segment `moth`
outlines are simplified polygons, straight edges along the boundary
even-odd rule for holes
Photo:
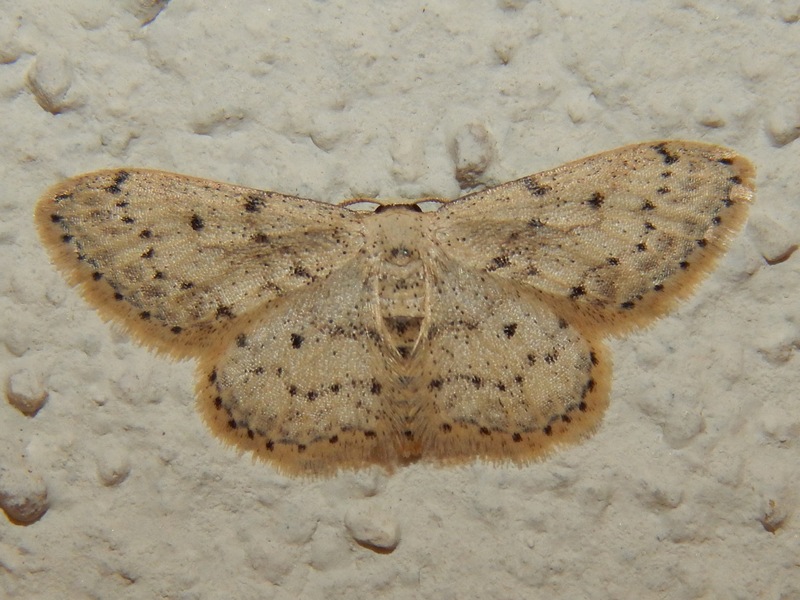
[[[619,148],[449,201],[437,200],[438,210],[423,212],[418,204],[381,204],[373,212],[353,211],[353,201],[337,205],[154,170],[120,168],[81,175],[59,183],[40,198],[34,214],[39,233],[55,264],[98,312],[145,345],[179,359],[197,359],[197,407],[212,431],[226,442],[293,474],[321,475],[378,464],[389,469],[418,459],[448,464],[479,460],[524,464],[594,432],[609,402],[611,362],[602,340],[650,322],[690,293],[743,223],[754,194],[754,167],[732,150],[702,142],[658,141]]]

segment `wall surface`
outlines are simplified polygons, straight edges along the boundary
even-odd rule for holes
[[[674,1],[663,2],[560,0],[431,1],[297,0],[202,2],[195,0],[0,0],[0,372],[5,390],[0,415],[0,526],[0,594],[5,598],[743,598],[800,598],[800,304],[797,293],[800,266],[800,175],[800,3],[794,0]],[[121,165],[157,168],[332,202],[358,196],[379,198],[456,197],[480,186],[510,180],[625,143],[669,138],[709,141],[732,147],[756,163],[758,193],[747,225],[696,294],[649,328],[610,342],[615,365],[610,409],[594,437],[526,467],[477,463],[455,468],[417,463],[388,474],[378,468],[313,480],[290,478],[217,442],[195,412],[193,362],[172,362],[137,345],[99,317],[53,267],[33,228],[32,207],[48,186],[69,175]],[[456,175],[463,164],[477,165],[474,181]]]

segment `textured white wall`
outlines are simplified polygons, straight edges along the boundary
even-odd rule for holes
[[[0,519],[0,595],[11,598],[371,598],[375,597],[800,598],[798,507],[800,471],[800,303],[796,300],[800,252],[772,266],[766,263],[800,242],[800,5],[797,1],[617,2],[499,0],[376,2],[359,0],[173,1],[0,0],[0,369],[9,402],[0,403],[0,504],[33,521],[27,526]],[[149,166],[329,201],[354,197],[459,196],[457,165],[483,163],[482,183],[498,183],[617,145],[656,138],[696,139],[730,145],[757,163],[759,188],[749,224],[692,299],[647,330],[611,343],[615,365],[611,405],[601,430],[588,441],[524,469],[479,464],[453,469],[414,464],[389,476],[377,470],[313,481],[288,479],[219,445],[194,412],[192,364],[174,364],[133,344],[102,322],[50,265],[33,229],[32,204],[49,185],[66,176],[110,166]],[[394,551],[378,554],[369,545],[387,538]]]

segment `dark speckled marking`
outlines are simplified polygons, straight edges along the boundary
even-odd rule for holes
[[[534,177],[530,176],[522,179],[522,182],[526,189],[532,194],[536,196],[543,196],[547,194],[551,189],[551,187],[546,185],[540,184]]]
[[[218,305],[216,312],[216,319],[226,318],[231,319],[235,317],[235,316],[230,306]]]
[[[585,290],[584,286],[580,285],[581,286],[576,286],[571,289],[570,294],[570,298],[574,299],[582,296],[586,294],[586,290]]]
[[[493,258],[492,258],[490,263],[486,270],[490,272],[507,267],[511,264],[509,257],[505,256],[498,256]]]
[[[246,199],[244,207],[247,212],[251,213],[255,213],[260,211],[263,207],[265,205],[264,200],[254,195],[249,195]]]
[[[666,144],[662,143],[651,147],[663,157],[663,162],[668,165],[676,163],[678,161],[678,157],[672,154],[666,149]]]
[[[593,208],[598,209],[604,204],[605,197],[602,193],[598,192],[594,192],[590,198],[585,202]]]
[[[540,228],[544,226],[544,223],[538,218],[532,218],[527,223],[528,227],[533,228]]]
[[[122,192],[122,186],[129,177],[129,173],[125,171],[119,171],[116,175],[112,184],[106,187],[105,189],[108,193],[116,195]]]

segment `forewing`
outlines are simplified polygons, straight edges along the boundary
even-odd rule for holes
[[[324,279],[355,255],[363,243],[360,221],[353,212],[328,204],[159,171],[126,169],[101,171],[69,179],[51,188],[36,206],[36,223],[53,260],[105,318],[117,321],[144,343],[178,356],[186,355],[235,327],[237,319],[293,291]]]
[[[267,311],[245,318],[232,339],[223,340],[218,352],[210,352],[201,360],[198,390],[199,409],[212,430],[227,442],[272,463],[284,472],[312,475],[329,474],[341,468],[355,468],[377,463],[389,468],[397,462],[400,437],[398,433],[399,421],[392,410],[392,400],[400,394],[374,320],[376,310],[373,284],[364,271],[365,262],[354,261],[332,275],[326,280],[277,303]]]
[[[435,236],[446,253],[463,265],[532,287],[569,307],[584,322],[608,332],[643,323],[663,313],[675,299],[686,295],[723,250],[728,239],[743,225],[754,188],[754,169],[748,161],[729,149],[707,144],[673,141],[634,145],[613,150],[464,197],[442,207],[436,215]]]
[[[419,412],[417,422],[424,456],[448,462],[461,462],[473,459],[526,461],[544,456],[558,444],[571,443],[591,433],[600,421],[608,402],[609,361],[599,340],[588,338],[537,297],[490,274],[465,271],[454,265],[443,264],[437,274],[431,305],[431,327],[418,381]]]

